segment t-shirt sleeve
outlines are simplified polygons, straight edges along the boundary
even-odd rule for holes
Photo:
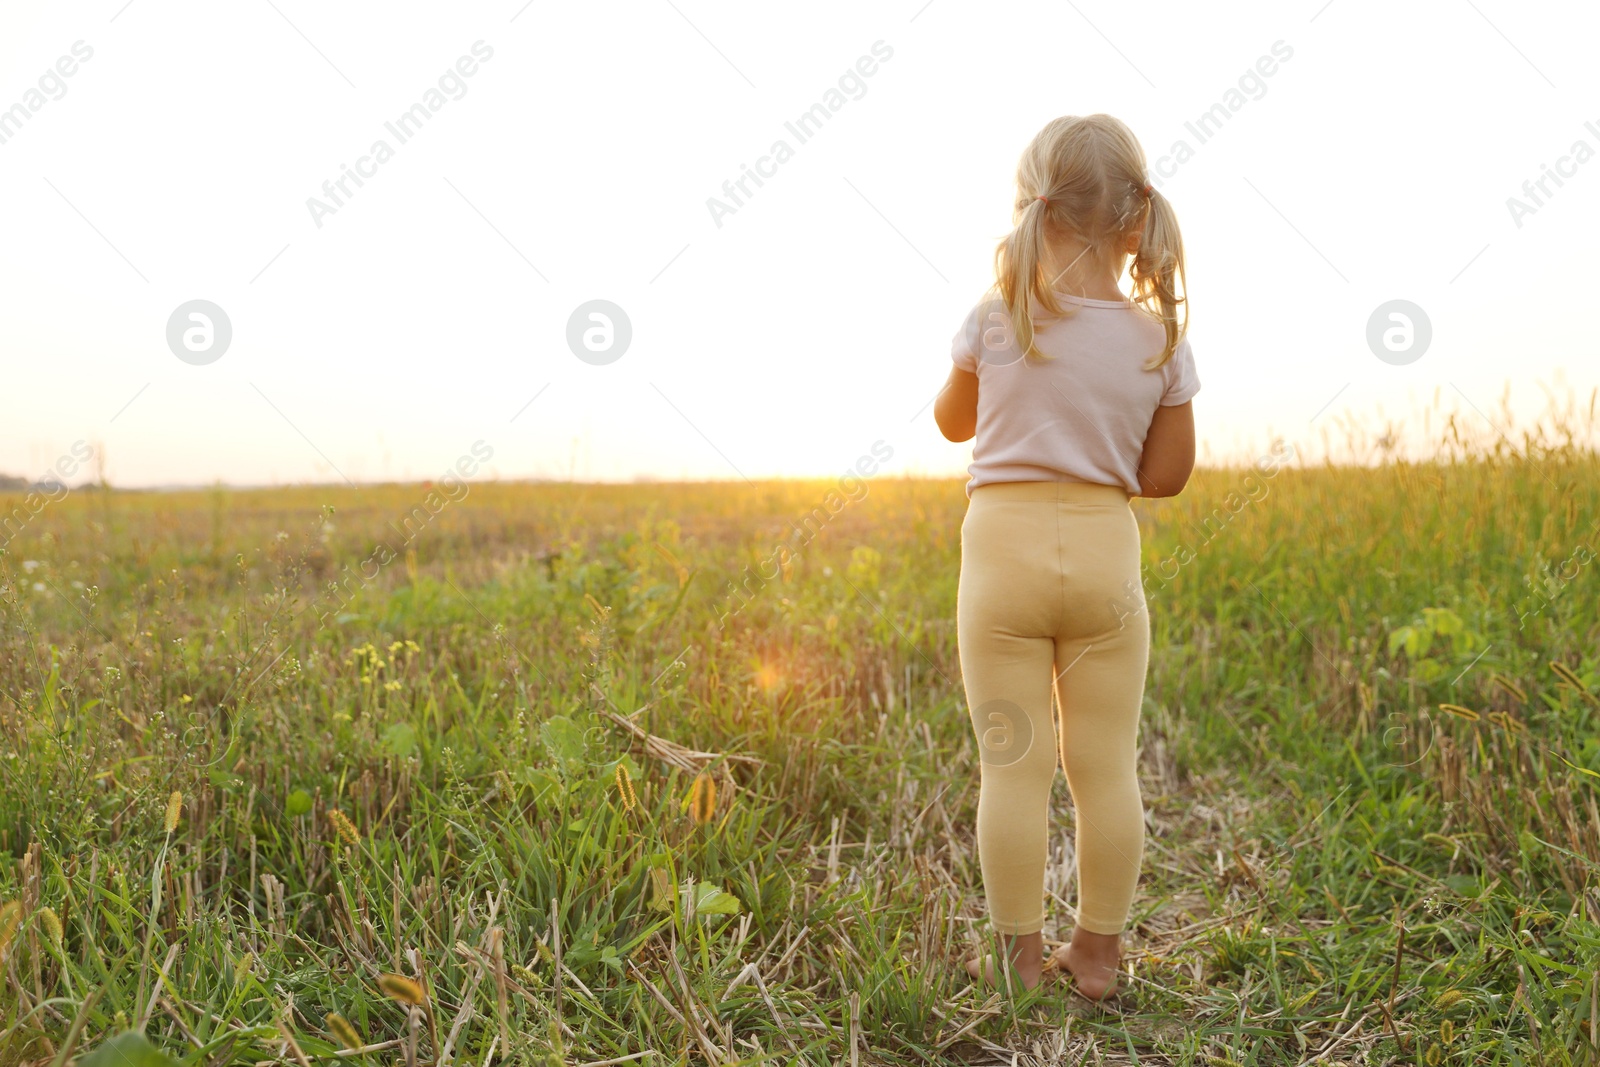
[[[951,359],[957,367],[975,375],[978,371],[976,349],[979,338],[976,328],[976,308],[965,317],[952,342]]]
[[[1192,352],[1188,339],[1180,341],[1168,363],[1162,368],[1165,382],[1165,389],[1159,403],[1163,406],[1178,406],[1188,401],[1199,392],[1201,384],[1196,371]]]

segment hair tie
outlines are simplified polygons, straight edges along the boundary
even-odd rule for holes
[[[1147,199],[1153,196],[1154,190],[1153,186],[1148,183],[1144,185],[1142,192]]]
[[[1043,196],[1037,196],[1036,199],[1043,202],[1048,206],[1049,202],[1048,198]]]

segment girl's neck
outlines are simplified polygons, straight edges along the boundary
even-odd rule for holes
[[[1068,293],[1082,298],[1118,301],[1127,299],[1118,284],[1126,257],[1119,257],[1116,263],[1098,262],[1084,243],[1072,237],[1063,236],[1046,241],[1041,266],[1043,275],[1052,291]]]

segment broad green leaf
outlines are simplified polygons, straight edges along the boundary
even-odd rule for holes
[[[417,732],[411,724],[404,722],[398,722],[391,725],[384,731],[383,738],[385,749],[390,755],[403,758],[410,755],[415,751],[417,742]]]
[[[672,897],[670,877],[666,868],[659,866],[650,866],[649,871],[651,886],[651,897],[650,906],[655,909],[663,911],[670,910]]]
[[[540,727],[541,737],[545,745],[555,759],[564,763],[580,761],[584,756],[586,748],[584,736],[579,726],[568,717],[558,715],[546,720]]]
[[[637,783],[645,774],[629,753],[624,752],[616,759],[608,761],[600,765],[597,771],[599,779],[606,782],[613,782],[615,778],[617,764],[623,765],[632,779]]]
[[[306,791],[298,789],[291,792],[286,799],[285,806],[285,813],[291,817],[299,817],[307,814],[313,809],[313,799]]]
[[[1448,635],[1462,632],[1464,624],[1458,615],[1449,609],[1437,608],[1426,608],[1423,613],[1429,627],[1435,634]]]
[[[694,884],[696,914],[713,914],[732,915],[740,913],[742,906],[738,898],[714,883],[701,883]],[[684,892],[689,892],[688,887],[684,887]]]
[[[104,1042],[93,1051],[78,1061],[78,1067],[178,1067],[177,1061],[154,1047],[139,1031],[127,1030]]]

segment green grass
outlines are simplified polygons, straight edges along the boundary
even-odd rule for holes
[[[583,1063],[653,1051],[635,1062],[1016,1063],[1595,1063],[1600,991],[1600,561],[1600,462],[1592,451],[1499,445],[1440,464],[1198,473],[1179,499],[1139,502],[1154,637],[1140,759],[1150,829],[1119,1011],[1088,1007],[1055,978],[1023,997],[973,990],[960,963],[986,936],[972,828],[979,774],[958,671],[954,616],[962,483],[873,478],[770,582],[730,601],[728,584],[768,559],[794,519],[823,504],[831,482],[624,486],[475,484],[403,543],[394,526],[426,497],[420,485],[151,494],[80,490],[27,521],[0,556],[0,881],[0,1017],[0,1063],[62,1063],[131,1028],[184,1063],[330,1062],[341,1045],[325,1016],[337,1012],[378,1050],[346,1059],[376,1064],[454,1062]],[[1057,783],[1047,942],[1071,930],[1070,805]],[[422,982],[427,1000],[416,1013],[378,987],[391,971]],[[393,558],[353,580],[384,538]],[[183,794],[177,828],[162,829],[173,791]]]

